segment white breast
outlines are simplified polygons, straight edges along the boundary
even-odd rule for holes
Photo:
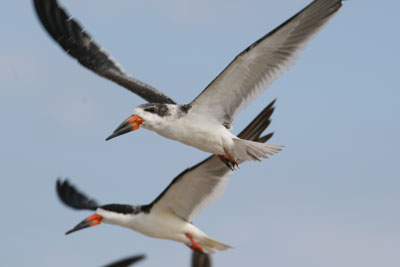
[[[181,142],[187,145],[192,146],[204,151],[215,154],[225,154],[223,148],[230,148],[233,144],[232,139],[234,135],[222,125],[214,120],[195,114],[190,114],[170,122],[162,128],[155,130],[158,134],[164,137]]]
[[[161,213],[142,213],[135,215],[131,216],[130,220],[126,221],[126,225],[121,225],[151,237],[157,238],[174,240],[180,242],[187,242],[187,238],[185,236],[185,231],[187,231],[188,225],[189,223],[184,221],[175,215],[169,212],[165,212]]]

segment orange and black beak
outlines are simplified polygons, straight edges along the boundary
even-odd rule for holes
[[[144,120],[140,117],[136,115],[131,115],[130,117],[126,119],[123,123],[121,123],[118,127],[113,133],[113,134],[106,138],[106,142],[107,141],[113,138],[127,133],[135,130],[139,129],[140,125],[142,124]]]
[[[81,222],[72,229],[66,232],[66,236],[67,235],[73,232],[83,229],[100,224],[103,219],[103,217],[97,214],[94,214],[92,215]]]

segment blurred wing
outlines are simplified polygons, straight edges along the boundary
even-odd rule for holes
[[[183,219],[190,222],[199,212],[207,207],[222,195],[227,184],[229,176],[232,172],[218,157],[213,155],[196,165],[186,170],[177,176],[161,194],[150,204],[151,208],[158,210],[170,210]],[[260,137],[261,134],[270,123],[270,117],[274,111],[273,102],[264,109],[238,136],[245,139],[266,142],[273,134]]]
[[[229,125],[232,121],[237,112],[244,108],[247,104],[257,97],[270,86],[275,79],[293,66],[301,51],[314,36],[328,23],[330,18],[338,11],[341,6],[341,0],[316,0],[277,28],[254,43],[236,57],[206,88],[199,96],[191,102],[192,112],[196,112],[214,117],[220,122]]]
[[[195,251],[193,251],[192,256],[192,267],[211,267],[211,259],[209,255],[201,252]]]
[[[140,261],[146,258],[144,254],[141,255],[139,255],[126,258],[117,261],[112,263],[105,266],[103,267],[127,267]]]
[[[72,19],[58,4],[56,0],[34,0],[34,5],[38,16],[43,26],[51,36],[69,55],[78,60],[80,64],[101,76],[115,82],[141,97],[147,101],[153,103],[166,103],[175,104],[175,102],[167,96],[149,85],[135,79],[128,75],[117,62],[106,53],[79,24],[76,20]]]
[[[66,180],[62,181],[61,179],[58,179],[56,185],[56,189],[58,196],[63,203],[67,206],[74,209],[83,210],[96,210],[99,206],[99,205],[95,200],[91,199],[90,199],[85,195],[79,191]]]

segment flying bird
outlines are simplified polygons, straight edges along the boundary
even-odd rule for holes
[[[96,210],[100,205],[97,201],[88,197],[83,193],[79,191],[76,187],[71,184],[66,180],[63,181],[59,179],[56,184],[56,188],[57,194],[61,201],[67,206],[73,209],[82,210]],[[211,259],[209,255],[199,251],[193,250],[191,261],[191,267],[212,267]],[[129,257],[116,261],[103,267],[126,267],[139,261],[145,258],[145,254],[138,255]]]
[[[56,184],[56,188],[57,194],[61,201],[67,206],[74,209],[81,210],[96,210],[100,206],[97,201],[88,197],[83,193],[79,191],[76,187],[71,184],[66,180],[63,181],[59,179]],[[199,251],[193,250],[191,261],[191,267],[212,267],[211,259],[209,255]],[[121,259],[103,267],[126,267],[139,261],[145,258],[144,254],[139,255]]]
[[[65,234],[68,234],[86,228],[105,223],[126,227],[151,237],[174,240],[185,244],[193,250],[206,253],[213,253],[219,250],[224,250],[232,247],[209,237],[192,223],[192,219],[201,211],[222,195],[227,183],[229,176],[232,172],[221,162],[217,156],[213,155],[203,161],[179,174],[154,201],[146,205],[135,205],[115,204],[99,205],[95,200],[91,199],[80,193],[66,181],[58,180],[57,185],[57,192],[63,202],[76,209],[84,209],[95,210],[94,214],[85,219]],[[270,117],[274,111],[273,101],[239,134],[240,138],[261,142],[265,142],[272,137],[272,133],[260,137],[261,133],[270,125]]]
[[[230,132],[234,116],[250,102],[266,90],[275,79],[293,66],[301,51],[306,45],[329,21],[342,5],[342,0],[316,0],[278,27],[255,42],[238,55],[195,99],[188,104],[180,105],[164,94],[152,87],[133,78],[125,72],[119,64],[107,54],[75,20],[70,18],[55,0],[34,0],[36,11],[43,25],[48,32],[60,45],[67,52],[84,66],[98,74],[119,84],[151,103],[141,105],[135,108],[132,116],[125,120],[106,140],[139,129],[140,126],[156,132],[160,135],[217,155],[230,169],[238,165],[237,160],[260,160],[281,150],[280,146],[258,143],[238,138]]]

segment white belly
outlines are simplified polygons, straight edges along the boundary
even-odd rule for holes
[[[169,212],[164,212],[162,213],[138,214],[129,224],[124,226],[143,234],[152,237],[156,238],[173,240],[187,244],[191,244],[185,234],[188,233],[197,236],[200,234],[204,234],[200,230],[193,225],[185,221],[173,214]]]
[[[160,129],[154,130],[160,135],[170,139],[178,141],[187,145],[195,147],[203,151],[215,154],[225,154],[224,149],[225,148],[229,150],[233,145],[232,137],[236,137],[221,124],[215,122],[211,122],[200,116],[186,116],[171,123]]]

